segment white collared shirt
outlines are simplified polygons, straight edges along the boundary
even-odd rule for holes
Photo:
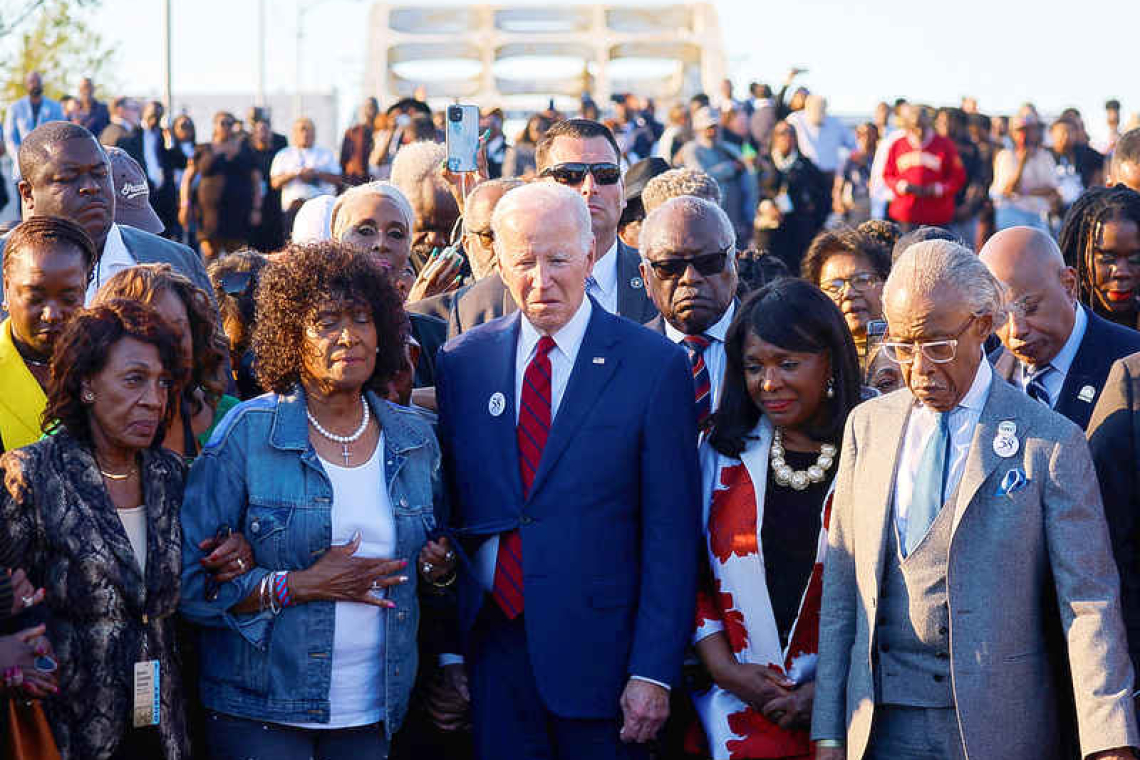
[[[701,334],[711,339],[710,345],[706,348],[703,355],[710,379],[712,393],[711,410],[715,412],[719,404],[726,362],[725,355],[725,339],[728,328],[731,323],[735,313],[735,302],[730,302],[729,306],[719,320]],[[684,347],[682,342],[686,335],[665,320],[665,333],[668,338]]]
[[[614,242],[604,255],[597,260],[593,267],[591,275],[593,280],[587,287],[587,293],[593,297],[608,313],[617,314],[617,255],[618,245],[616,237]]]
[[[948,475],[943,496],[943,501],[955,492],[963,473],[968,452],[991,386],[993,370],[983,355],[970,388],[949,415],[951,440]],[[917,471],[930,437],[937,432],[937,412],[923,405],[916,400],[907,422],[895,484],[894,499],[895,518],[899,536],[906,537],[907,524]]]
[[[592,313],[592,305],[588,298],[583,297],[582,302],[572,318],[552,336],[556,345],[549,355],[551,366],[551,424],[555,419],[587,327]],[[528,365],[535,354],[539,340],[543,335],[520,313],[520,326],[515,359],[515,418],[517,426],[525,373]],[[488,589],[492,588],[497,559],[498,536],[493,536],[480,546],[476,553],[475,564],[479,581]]]
[[[115,274],[121,270],[135,266],[137,262],[125,245],[118,224],[112,224],[105,241],[101,257],[96,265],[92,280],[88,286],[85,297],[85,305],[89,307],[100,287]]]
[[[1055,357],[1049,363],[1054,370],[1043,377],[1041,381],[1049,395],[1051,409],[1055,408],[1066,378],[1084,337],[1088,322],[1087,316],[1083,308],[1075,304],[1075,321],[1070,335]],[[1019,362],[1019,384],[1022,390],[1026,392],[1031,378],[1037,368],[1028,366]]]

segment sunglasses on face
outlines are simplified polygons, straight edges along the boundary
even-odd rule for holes
[[[724,271],[729,251],[726,249],[722,251],[686,258],[670,258],[648,262],[657,277],[661,279],[670,280],[679,279],[691,264],[700,275],[706,277],[718,274]]]
[[[540,177],[550,177],[560,184],[575,186],[579,185],[584,181],[587,174],[591,174],[597,184],[607,186],[616,184],[621,178],[620,168],[617,164],[606,162],[593,164],[572,162],[559,164],[549,167],[541,172]]]

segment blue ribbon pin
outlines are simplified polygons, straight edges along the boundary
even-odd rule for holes
[[[999,487],[997,494],[999,496],[1009,496],[1028,485],[1028,480],[1021,468],[1015,468],[1008,471],[1004,477]]]

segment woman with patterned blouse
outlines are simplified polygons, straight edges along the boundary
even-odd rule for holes
[[[179,758],[188,756],[179,656],[174,635],[180,591],[182,536],[179,517],[184,483],[182,459],[161,447],[183,372],[179,339],[152,310],[135,302],[119,300],[79,313],[69,322],[55,344],[44,419],[58,422],[52,435],[0,457],[0,544],[9,545],[15,566],[24,567],[35,585],[44,587],[47,631],[57,655],[59,697],[43,701],[61,756],[86,759]],[[226,545],[242,547],[224,562],[226,571],[217,578],[227,581],[253,560],[247,546],[235,535]]]
[[[713,758],[807,758],[811,751],[807,730],[811,715],[826,528],[834,467],[847,414],[861,399],[859,364],[851,335],[838,308],[819,289],[803,280],[784,278],[762,288],[743,301],[727,334],[724,389],[710,435],[701,452],[708,571],[698,597],[696,651],[712,676],[713,686],[693,698]]]

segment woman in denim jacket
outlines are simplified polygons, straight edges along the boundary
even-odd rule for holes
[[[442,489],[439,447],[429,426],[416,412],[384,401],[377,393],[403,367],[406,320],[398,293],[374,260],[334,242],[293,248],[263,271],[258,290],[254,344],[259,382],[273,391],[237,406],[220,425],[192,469],[183,508],[183,613],[200,628],[200,695],[207,710],[207,742],[211,758],[383,758],[405,714],[417,667],[417,573],[407,566],[422,552],[434,562],[416,562],[427,581],[444,586],[454,578],[454,556],[443,546],[429,542]],[[230,530],[243,532],[254,548],[254,566],[236,580],[217,586],[208,583],[200,564],[199,541]]]

